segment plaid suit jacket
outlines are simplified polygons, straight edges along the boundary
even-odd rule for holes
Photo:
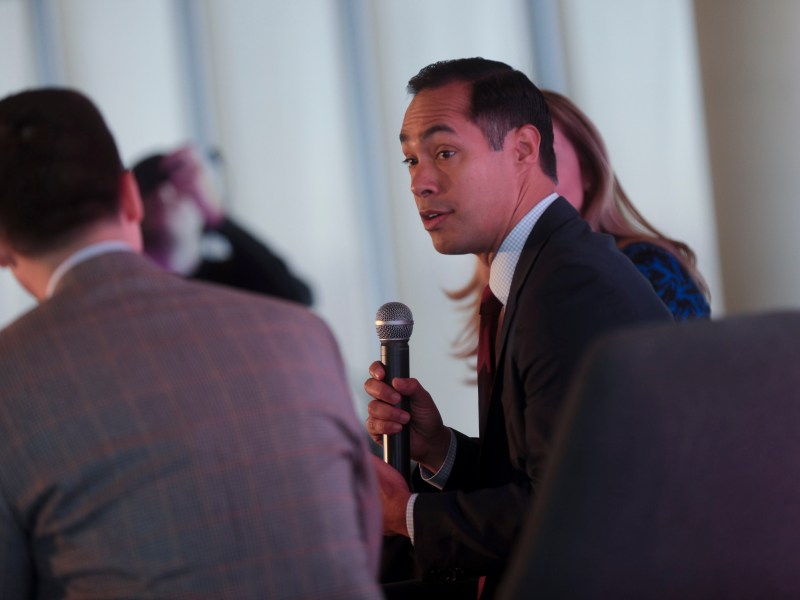
[[[379,498],[362,426],[355,416],[338,349],[328,328],[313,313],[291,303],[184,280],[168,274],[134,252],[111,252],[81,263],[68,272],[50,298],[0,332],[0,598],[379,598],[376,576],[381,531]]]

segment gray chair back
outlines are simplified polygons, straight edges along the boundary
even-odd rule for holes
[[[600,341],[585,358],[571,393],[548,471],[498,594],[502,600],[529,598],[800,598],[800,312],[789,311],[733,317],[716,321],[654,327],[615,334]]]

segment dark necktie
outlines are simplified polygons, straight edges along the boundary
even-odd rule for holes
[[[478,382],[479,404],[479,432],[481,437],[483,436],[487,417],[496,365],[496,346],[499,318],[503,305],[494,295],[487,284],[482,294],[479,312],[480,317],[478,351]]]

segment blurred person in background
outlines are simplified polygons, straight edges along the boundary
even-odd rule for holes
[[[313,302],[312,292],[308,285],[291,271],[285,261],[223,211],[211,177],[211,167],[190,144],[165,154],[152,154],[138,161],[132,169],[139,187],[145,210],[142,228],[145,252],[165,269],[189,278],[212,282],[295,301],[308,306]]]

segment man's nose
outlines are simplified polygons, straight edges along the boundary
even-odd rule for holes
[[[420,197],[426,197],[437,192],[439,187],[438,178],[436,174],[435,169],[430,166],[419,163],[413,171],[411,178],[411,190],[414,195]]]

